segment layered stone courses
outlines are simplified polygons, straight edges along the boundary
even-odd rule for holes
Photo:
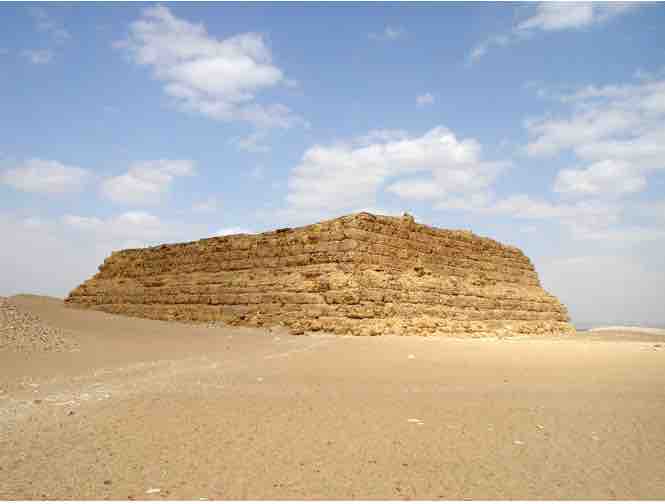
[[[210,238],[193,242],[114,252],[100,267],[96,275],[72,291],[66,303],[109,312],[164,320],[215,321],[256,326],[286,325],[295,331],[323,331],[341,334],[373,335],[382,334],[424,334],[479,335],[573,333],[565,307],[553,296],[543,290],[531,261],[518,249],[466,231],[443,230],[416,223],[409,215],[400,218],[358,213],[299,228],[285,229],[253,235],[238,235]]]

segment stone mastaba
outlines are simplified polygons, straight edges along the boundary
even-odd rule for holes
[[[542,288],[531,261],[518,249],[466,231],[443,230],[416,223],[408,214],[401,218],[359,213],[298,228],[289,228],[252,235],[243,234],[204,239],[194,242],[118,251],[106,259],[96,275],[69,293],[68,304],[119,314],[165,320],[214,321],[255,326],[285,325],[295,331],[323,331],[341,334],[470,335],[555,334],[574,332],[565,307]]]

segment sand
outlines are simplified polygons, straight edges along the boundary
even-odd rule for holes
[[[665,339],[656,334],[597,332],[559,339],[471,339],[404,337],[337,337],[319,334],[294,336],[279,330],[195,326],[130,318],[63,307],[61,300],[28,296],[11,299],[20,308],[30,312],[77,344],[72,350],[57,352],[0,352],[0,499],[655,499],[665,499]]]

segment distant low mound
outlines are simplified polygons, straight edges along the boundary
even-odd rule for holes
[[[42,351],[66,351],[75,347],[74,343],[64,335],[60,329],[54,328],[46,324],[37,316],[16,307],[8,298],[0,297],[0,351],[5,350],[25,352]]]
[[[633,326],[605,326],[603,327],[597,327],[589,329],[590,332],[635,332],[652,334],[657,335],[661,335],[665,336],[665,329],[661,328],[656,328]]]

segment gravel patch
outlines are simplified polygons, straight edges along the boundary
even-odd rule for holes
[[[47,351],[68,351],[76,347],[73,341],[65,337],[62,330],[48,326],[36,315],[21,310],[11,303],[8,298],[0,297],[0,350],[10,350],[22,352]]]

